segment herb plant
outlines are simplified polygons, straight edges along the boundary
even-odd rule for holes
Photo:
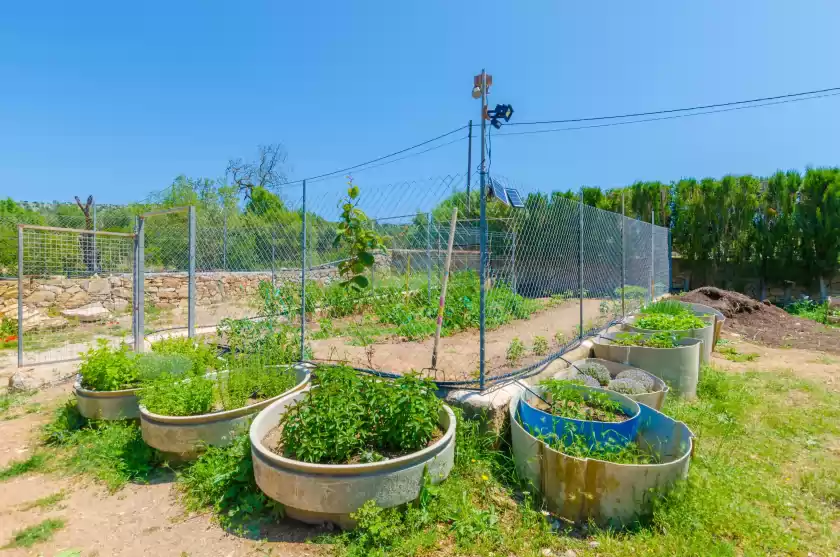
[[[157,354],[166,355],[179,355],[189,358],[192,362],[192,372],[201,374],[206,373],[211,370],[218,369],[221,362],[217,355],[215,347],[203,341],[187,337],[171,337],[155,342],[152,346],[152,351]]]
[[[86,353],[82,354],[82,363],[79,370],[82,387],[97,391],[112,391],[138,387],[138,371],[133,353],[129,352],[128,346],[123,344],[116,348],[109,345],[108,341],[104,339],[99,339],[95,347],[90,348]]]
[[[617,422],[624,421],[627,417],[618,402],[610,398],[606,393],[581,389],[568,381],[553,379],[547,379],[538,383],[542,387],[551,414],[560,417],[581,420],[608,422]]]
[[[545,337],[541,336],[536,336],[533,340],[533,345],[532,350],[535,355],[539,356],[543,356],[547,354],[549,349],[548,341]]]
[[[546,443],[550,448],[576,458],[587,459],[595,459],[620,464],[654,464],[660,462],[660,456],[640,446],[637,442],[633,441],[626,444],[618,444],[611,438],[605,441],[594,441],[572,431],[566,431],[562,437],[552,434],[536,436]]]
[[[692,314],[684,314],[674,315],[658,313],[640,315],[634,323],[636,327],[647,330],[668,331],[681,331],[695,329],[701,329],[710,325],[702,319]]]
[[[693,314],[692,310],[687,306],[675,300],[660,300],[646,305],[641,308],[640,313],[647,314],[681,315],[689,315]]]
[[[292,405],[280,420],[281,435],[278,450],[290,458],[313,463],[345,463],[355,460],[375,461],[382,458],[382,453],[398,453],[415,451],[423,448],[432,440],[438,429],[437,425],[442,403],[436,396],[434,383],[409,374],[394,380],[386,380],[359,373],[348,367],[322,367],[314,371],[313,386],[300,401]]]
[[[660,332],[647,336],[641,333],[637,334],[622,333],[615,336],[611,341],[614,344],[620,346],[635,346],[657,348],[673,348],[678,346],[674,336],[666,332]]]

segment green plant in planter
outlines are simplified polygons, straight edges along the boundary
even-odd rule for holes
[[[152,352],[163,355],[180,355],[189,358],[192,362],[192,371],[195,373],[206,373],[210,370],[219,369],[219,365],[221,361],[218,357],[215,347],[203,341],[187,337],[171,337],[156,342],[152,344]]]
[[[641,329],[663,331],[682,331],[696,329],[701,329],[710,325],[702,319],[690,313],[673,315],[661,313],[643,314],[639,316],[635,322],[635,326]]]
[[[219,324],[219,334],[226,336],[228,344],[234,353],[240,353],[258,355],[263,362],[268,363],[281,364],[296,361],[300,358],[300,343],[299,329],[272,319],[257,321],[242,319],[237,320],[226,318]]]
[[[661,459],[660,455],[644,448],[634,441],[623,445],[618,445],[612,440],[591,444],[591,440],[568,429],[561,438],[554,434],[535,436],[547,444],[550,448],[576,458],[587,459],[595,459],[620,464],[633,464],[638,465],[659,463]]]
[[[442,404],[435,394],[434,383],[411,374],[392,380],[386,380],[360,373],[346,366],[328,367],[322,366],[314,371],[313,386],[300,401],[292,405],[280,420],[281,440],[277,450],[288,457],[307,462],[339,464],[354,461],[379,461],[383,452],[397,453],[417,451],[425,447],[434,437]]]
[[[660,300],[646,305],[642,307],[640,313],[647,314],[662,314],[675,316],[680,315],[693,315],[693,311],[687,306],[675,300]]]
[[[127,345],[121,345],[117,347],[111,347],[106,339],[99,339],[95,347],[82,354],[82,363],[79,370],[82,387],[97,391],[113,391],[137,387],[139,378],[134,354],[130,352]]]
[[[146,383],[156,378],[162,374],[170,374],[176,376],[184,375],[192,369],[193,363],[189,357],[181,354],[173,354],[169,355],[154,353],[147,353],[136,357],[135,362],[137,369],[137,374],[139,383]]]
[[[679,345],[675,336],[665,332],[659,332],[648,336],[640,333],[636,334],[623,333],[616,335],[614,339],[611,339],[612,344],[620,346],[635,346],[657,348],[675,348]]]
[[[200,374],[191,374],[187,377],[165,373],[148,383],[138,395],[141,404],[149,411],[156,414],[170,416],[187,416],[205,414],[212,410],[214,399],[214,381]]]
[[[605,393],[596,391],[586,391],[576,388],[576,384],[567,380],[547,379],[538,383],[543,389],[544,397],[549,405],[549,412],[555,416],[572,419],[611,422],[622,421],[627,418],[620,404]]]

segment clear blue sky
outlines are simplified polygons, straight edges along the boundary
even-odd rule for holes
[[[838,86],[840,2],[803,1],[510,2],[394,1],[384,2],[71,2],[61,1],[6,3],[0,24],[0,195],[30,200],[68,199],[93,193],[100,202],[126,202],[167,186],[176,175],[220,177],[229,158],[254,155],[257,143],[285,143],[294,179],[357,163],[411,145],[477,118],[479,106],[470,96],[472,76],[486,66],[496,79],[490,102],[512,102],[517,121],[591,116],[719,102]],[[840,164],[840,96],[803,103],[633,126],[495,139],[492,169],[533,190],[623,186],[637,179],[662,180],[740,173],[766,174],[781,169]],[[457,144],[357,175],[359,182],[411,179],[465,171],[466,144]]]

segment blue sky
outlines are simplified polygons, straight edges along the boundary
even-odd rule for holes
[[[477,120],[480,104],[470,97],[472,76],[486,66],[496,81],[489,102],[514,104],[516,121],[580,117],[688,106],[838,86],[836,24],[840,19],[840,3],[830,1],[578,2],[450,2],[430,0],[421,2],[43,2],[7,3],[0,23],[0,195],[30,200],[66,199],[92,193],[101,203],[137,200],[168,185],[176,175],[221,177],[228,158],[253,156],[259,143],[283,142],[289,152],[290,178],[302,178],[370,159]],[[639,179],[675,179],[839,164],[840,96],[802,103],[631,126],[493,139],[493,170],[531,190],[621,186]],[[465,172],[466,143],[459,143],[356,175],[357,181],[378,183]]]

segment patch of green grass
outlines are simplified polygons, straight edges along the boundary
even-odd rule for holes
[[[727,360],[735,362],[752,362],[758,359],[759,354],[754,352],[748,353],[742,353],[733,347],[727,346],[719,349],[718,352]]]
[[[0,418],[7,419],[6,416],[10,411],[24,404],[27,399],[35,393],[17,393],[6,393],[0,394]]]
[[[48,509],[56,505],[66,497],[66,492],[63,490],[55,493],[24,504],[19,507],[19,511],[27,511],[36,508],[44,510]]]
[[[30,547],[38,543],[48,541],[58,531],[65,527],[65,521],[62,519],[47,519],[38,524],[18,531],[14,534],[13,538],[4,548]]]
[[[24,474],[45,469],[47,462],[46,454],[40,453],[36,453],[24,460],[13,461],[7,466],[0,470],[0,481],[4,481]]]

